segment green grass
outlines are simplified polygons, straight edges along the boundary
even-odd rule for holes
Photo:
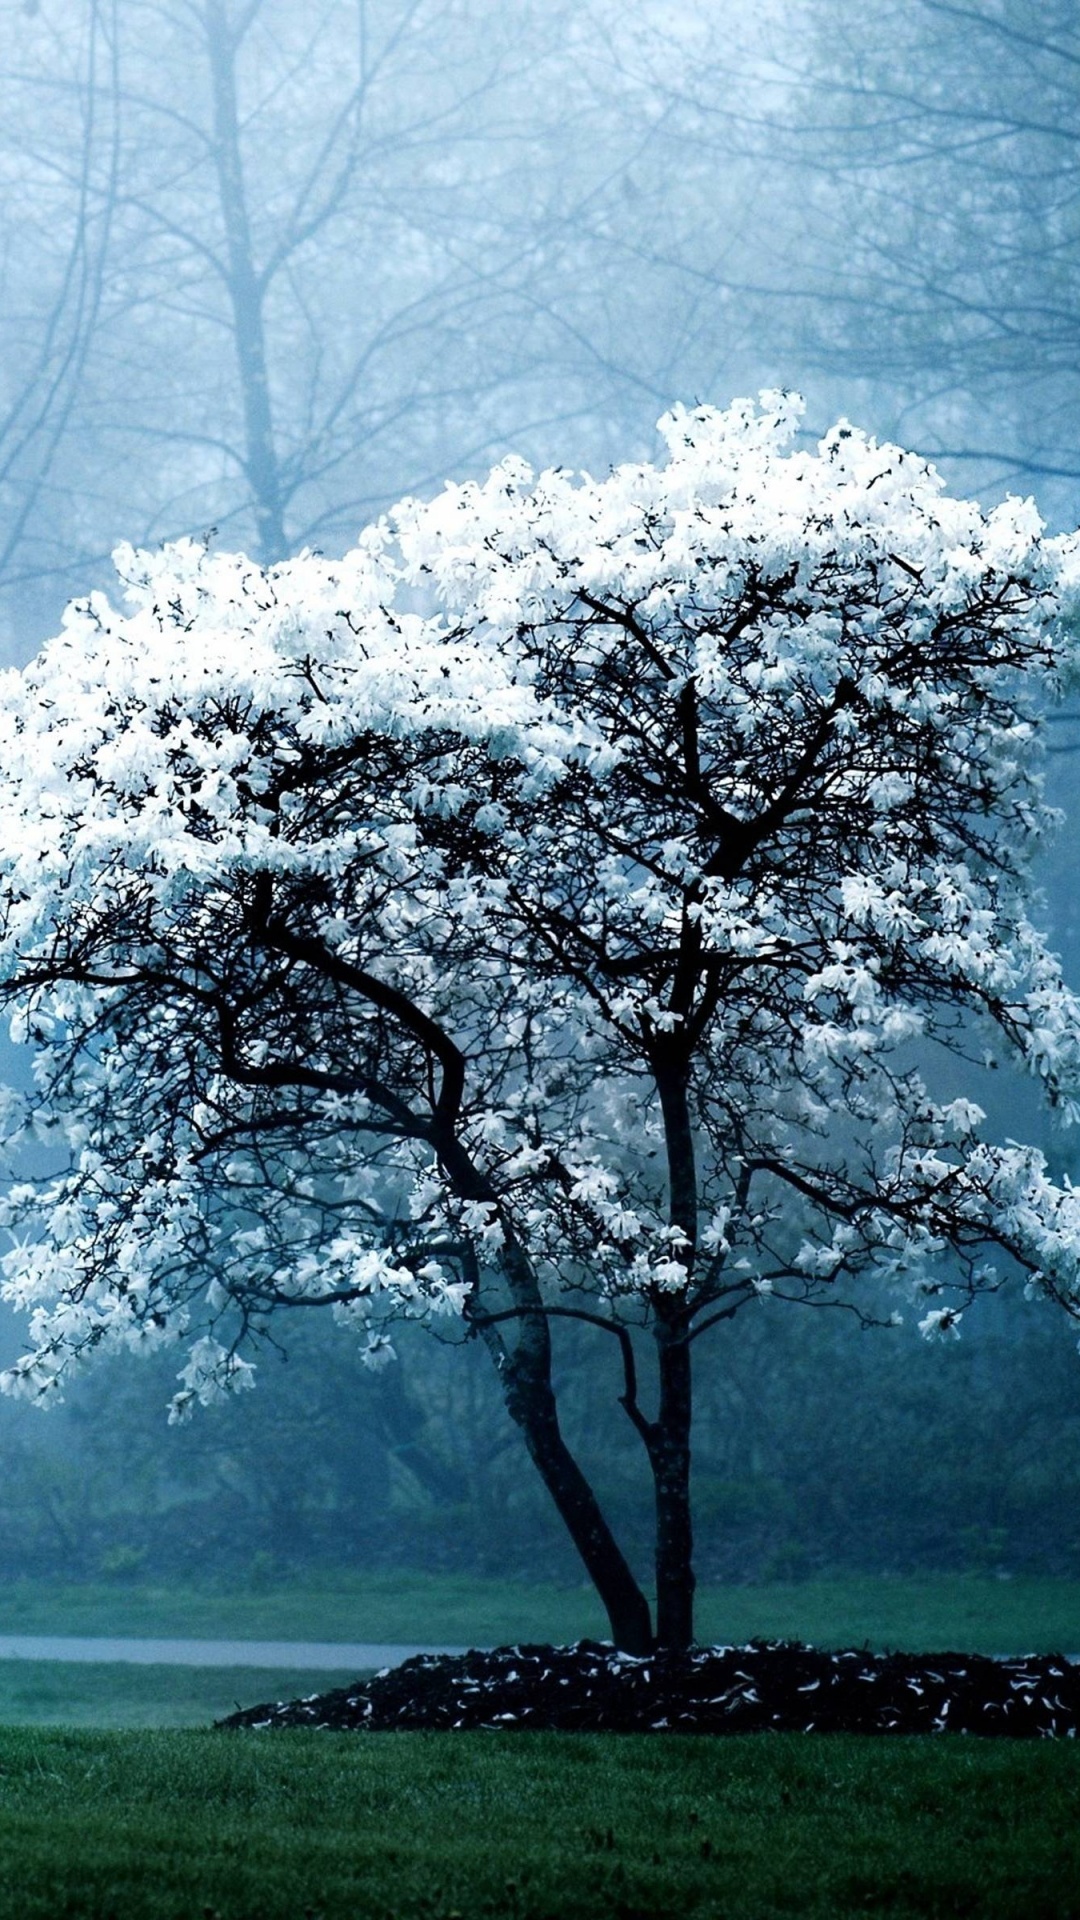
[[[151,1728],[206,1727],[240,1707],[272,1700],[291,1699],[351,1683],[358,1677],[355,1670],[326,1672],[242,1667],[197,1668],[99,1663],[30,1662],[0,1660],[0,1725],[146,1729]]]
[[[704,1592],[699,1609],[701,1638],[740,1641],[754,1637],[800,1638],[827,1647],[871,1646],[921,1652],[953,1649],[987,1654],[1080,1651],[1080,1582],[1048,1579],[991,1579],[961,1576],[928,1579],[887,1580],[862,1578]]]
[[[1071,1744],[762,1737],[730,1739],[525,1735],[247,1735],[24,1730],[0,1732],[0,1920],[202,1920],[469,1920],[494,1914],[520,1920],[663,1920],[692,1915],[721,1920],[842,1920],[846,1916],[972,1916],[974,1920],[1062,1920],[1080,1911],[1080,1755]]]
[[[197,1587],[103,1584],[62,1587],[23,1582],[0,1585],[0,1632],[394,1641],[439,1644],[492,1644],[526,1640],[560,1641],[607,1634],[604,1618],[590,1591],[411,1573],[384,1573],[319,1578],[256,1592]],[[825,1646],[873,1644],[926,1651],[955,1647],[975,1652],[1080,1651],[1080,1582],[1048,1579],[989,1579],[967,1576],[899,1580],[860,1578],[700,1590],[698,1637],[723,1641],[763,1636],[801,1637]]]

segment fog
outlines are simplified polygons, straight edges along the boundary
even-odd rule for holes
[[[951,485],[985,501],[1030,492],[1053,527],[1080,519],[1080,24],[1072,0],[815,0],[764,7],[718,0],[166,0],[5,0],[0,61],[0,650],[12,665],[29,659],[73,595],[110,586],[112,546],[204,534],[268,563],[309,547],[337,553],[396,498],[483,471],[504,454],[594,471],[655,454],[657,417],[667,406],[785,386],[805,394],[808,441],[841,415],[934,458]],[[175,1364],[109,1365],[50,1419],[1,1403],[0,1572],[218,1571],[232,1579],[313,1562],[452,1566],[578,1577],[478,1354],[410,1340],[396,1369],[366,1376],[340,1333],[287,1328],[288,1363],[265,1359],[266,1389],[176,1432],[163,1425]],[[992,1302],[950,1351],[818,1316],[765,1308],[721,1333],[702,1370],[697,1457],[701,1573],[787,1577],[831,1567],[1080,1571],[1080,1365],[1071,1331],[1019,1303]],[[561,1341],[569,1418],[599,1486],[644,1556],[649,1516],[637,1504],[632,1434],[600,1416],[587,1334]],[[1080,979],[1074,827],[1045,863],[1045,914]],[[1080,729],[1057,717],[1049,782],[1062,807],[1074,802]],[[1004,1117],[1027,1097],[1010,1083],[995,1098]],[[1059,1164],[1070,1164],[1069,1141],[1046,1138]],[[21,1335],[5,1321],[5,1359]]]
[[[1052,520],[1076,518],[1076,26],[1071,6],[872,0],[857,13],[825,0],[764,10],[721,0],[619,8],[602,0],[330,0],[319,6],[231,0],[30,0],[3,8],[0,573],[7,652],[21,658],[54,626],[66,597],[108,580],[111,546],[207,530],[267,561],[311,544],[334,551],[395,497],[480,470],[511,448],[536,462],[595,467],[652,452],[656,415],[675,399],[720,401],[770,383],[803,389],[811,435],[841,412],[938,458],[951,481],[985,496],[1033,488]]]

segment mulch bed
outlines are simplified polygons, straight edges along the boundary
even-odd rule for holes
[[[268,1704],[237,1712],[216,1724],[224,1728],[271,1729],[293,1727],[362,1731],[433,1729],[532,1729],[578,1731],[731,1733],[773,1731],[922,1734],[950,1732],[1012,1737],[1072,1737],[1080,1723],[1080,1667],[1057,1655],[998,1659],[960,1654],[920,1655],[821,1650],[797,1643],[755,1641],[746,1646],[699,1649],[686,1656],[630,1657],[605,1644],[583,1641],[571,1647],[526,1645],[452,1656],[418,1656],[356,1685],[288,1703]]]

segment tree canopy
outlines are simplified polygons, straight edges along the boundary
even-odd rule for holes
[[[1034,1147],[995,1141],[971,1092],[988,1057],[1016,1057],[1068,1119],[1076,1116],[1080,1008],[1026,908],[1029,856],[1047,825],[1035,755],[1038,713],[1070,670],[1080,540],[1045,538],[1031,503],[1011,500],[989,513],[949,497],[924,462],[839,424],[813,451],[797,446],[798,403],[772,393],[724,412],[676,409],[662,421],[667,464],[623,466],[601,481],[504,462],[486,481],[403,504],[340,562],[308,554],[270,568],[189,543],[118,557],[127,610],[97,595],[69,610],[63,634],[3,686],[0,821],[3,976],[19,1034],[35,1046],[35,1092],[7,1095],[12,1152],[34,1136],[50,1170],[10,1188],[4,1294],[30,1314],[31,1347],[2,1384],[47,1402],[71,1366],[100,1350],[189,1341],[173,1413],[253,1381],[251,1350],[282,1311],[321,1306],[358,1333],[371,1364],[386,1362],[400,1315],[488,1343],[513,1416],[605,1602],[619,1643],[642,1651],[654,1638],[645,1599],[558,1427],[551,1324],[570,1314],[609,1330],[622,1360],[622,1404],[642,1440],[657,1494],[657,1639],[678,1646],[692,1637],[691,1358],[700,1335],[762,1297],[845,1305],[868,1320],[914,1312],[925,1334],[953,1332],[969,1299],[1014,1274],[1080,1317],[1080,1200]]]

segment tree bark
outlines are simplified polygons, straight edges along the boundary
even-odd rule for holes
[[[693,1568],[693,1534],[690,1489],[692,1393],[691,1353],[684,1316],[658,1319],[656,1330],[659,1370],[659,1413],[650,1430],[649,1454],[654,1478],[656,1522],[657,1645],[668,1651],[684,1652],[693,1644],[695,1576]]]
[[[613,1640],[624,1651],[641,1657],[650,1653],[655,1645],[648,1603],[616,1541],[587,1480],[567,1446],[560,1429],[556,1400],[550,1377],[550,1329],[542,1312],[527,1317],[515,1352],[502,1348],[497,1360],[508,1412],[523,1434],[527,1449],[547,1488],[607,1612]]]
[[[233,315],[233,334],[240,384],[245,430],[245,469],[250,489],[257,533],[258,558],[264,565],[282,559],[287,551],[281,471],[276,448],[269,387],[263,307],[263,286],[255,265],[242,161],[236,91],[236,44],[222,0],[205,0],[204,24],[212,87],[215,164],[228,259],[227,284]]]
[[[551,1330],[536,1275],[526,1251],[509,1236],[501,1249],[500,1266],[513,1304],[512,1315],[518,1329],[515,1346],[509,1348],[494,1321],[480,1312],[473,1323],[493,1356],[509,1415],[522,1432],[528,1450],[606,1610],[615,1644],[626,1652],[644,1657],[655,1648],[649,1605],[604,1516],[593,1490],[562,1436],[551,1374]],[[454,1133],[458,1095],[452,1091],[458,1073],[449,1049],[444,1049],[444,1080],[436,1107],[438,1123],[430,1135],[444,1170],[460,1197],[494,1206],[497,1197]],[[474,1303],[479,1297],[479,1270],[472,1256],[470,1282]]]
[[[645,1436],[653,1474],[656,1516],[657,1643],[667,1650],[683,1652],[693,1644],[694,1608],[693,1534],[690,1495],[692,1388],[690,1321],[683,1299],[659,1293],[653,1301],[659,1377],[659,1409]],[[685,1040],[681,1035],[657,1048],[656,1081],[661,1103],[669,1177],[669,1218],[684,1240],[680,1258],[685,1262],[689,1297],[698,1241],[698,1198],[695,1147],[687,1090],[688,1062],[684,1056]],[[688,979],[674,987],[672,997],[685,1021],[692,999],[697,933],[695,923],[685,925],[682,946]]]

